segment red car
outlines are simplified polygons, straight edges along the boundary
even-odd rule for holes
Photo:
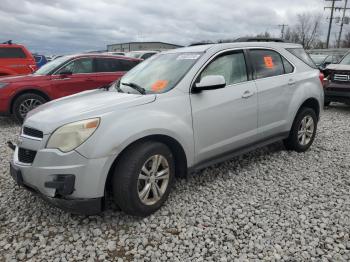
[[[28,74],[33,72],[37,69],[34,57],[32,55],[24,46],[18,44],[14,44],[10,41],[6,42],[7,43],[0,44],[0,77],[6,76],[19,75]]]
[[[117,56],[94,54],[84,54],[80,55],[76,55],[60,57],[46,64],[36,71],[35,73],[23,76],[0,78],[0,115],[6,115],[13,114],[18,121],[22,122],[28,112],[38,106],[48,101],[77,93],[82,91],[94,89],[107,85],[117,80],[142,60],[130,58],[122,56]]]

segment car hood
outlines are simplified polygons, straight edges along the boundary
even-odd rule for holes
[[[326,69],[329,70],[346,70],[344,71],[350,70],[350,65],[340,64],[331,64],[329,65],[328,65]]]
[[[0,82],[10,83],[25,82],[30,82],[34,80],[38,80],[45,79],[49,76],[43,75],[39,75],[29,74],[27,75],[22,75],[7,77],[2,77],[0,78]]]
[[[118,110],[124,109],[136,106],[153,102],[157,96],[152,94],[144,95],[121,93],[100,89],[98,90],[86,91],[70,96],[55,100],[40,106],[29,113],[23,125],[41,130],[45,134],[49,134],[57,128],[65,124],[81,120],[97,117],[114,112]]]

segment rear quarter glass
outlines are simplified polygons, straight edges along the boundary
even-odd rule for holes
[[[317,67],[311,58],[305,51],[303,48],[286,48],[287,52],[288,51],[296,57],[307,65],[311,67],[311,68],[318,69]]]

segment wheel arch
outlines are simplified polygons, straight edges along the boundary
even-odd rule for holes
[[[48,94],[43,91],[40,90],[35,88],[30,88],[22,90],[17,93],[12,97],[11,102],[9,106],[9,111],[12,115],[13,111],[13,106],[17,98],[21,96],[22,95],[31,93],[42,96],[44,98],[48,101],[52,100],[51,99]]]
[[[307,107],[313,109],[315,111],[318,121],[320,117],[320,114],[321,108],[319,102],[316,98],[311,97],[311,98],[306,99],[300,106],[294,118],[297,116],[301,109]]]
[[[187,177],[187,157],[184,149],[182,145],[175,139],[167,135],[148,135],[148,136],[138,139],[134,141],[125,147],[118,155],[114,160],[108,172],[107,178],[105,184],[105,190],[110,191],[111,187],[111,181],[115,168],[124,152],[133,145],[147,141],[154,141],[163,143],[168,146],[173,154],[175,159],[175,163],[176,177],[183,178]]]

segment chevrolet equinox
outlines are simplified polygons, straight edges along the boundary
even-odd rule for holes
[[[323,107],[324,99],[322,84],[323,77],[300,45],[284,43],[236,43],[205,45],[188,47],[160,53],[139,64],[118,81],[103,89],[87,91],[44,104],[29,112],[22,127],[18,143],[8,143],[15,150],[9,173],[19,185],[37,193],[53,204],[72,212],[88,214],[94,214],[103,209],[105,196],[111,194],[115,202],[125,213],[137,216],[147,216],[159,209],[167,199],[175,177],[183,177],[194,171],[282,139],[287,149],[302,152],[308,150],[314,140],[320,113]]]

